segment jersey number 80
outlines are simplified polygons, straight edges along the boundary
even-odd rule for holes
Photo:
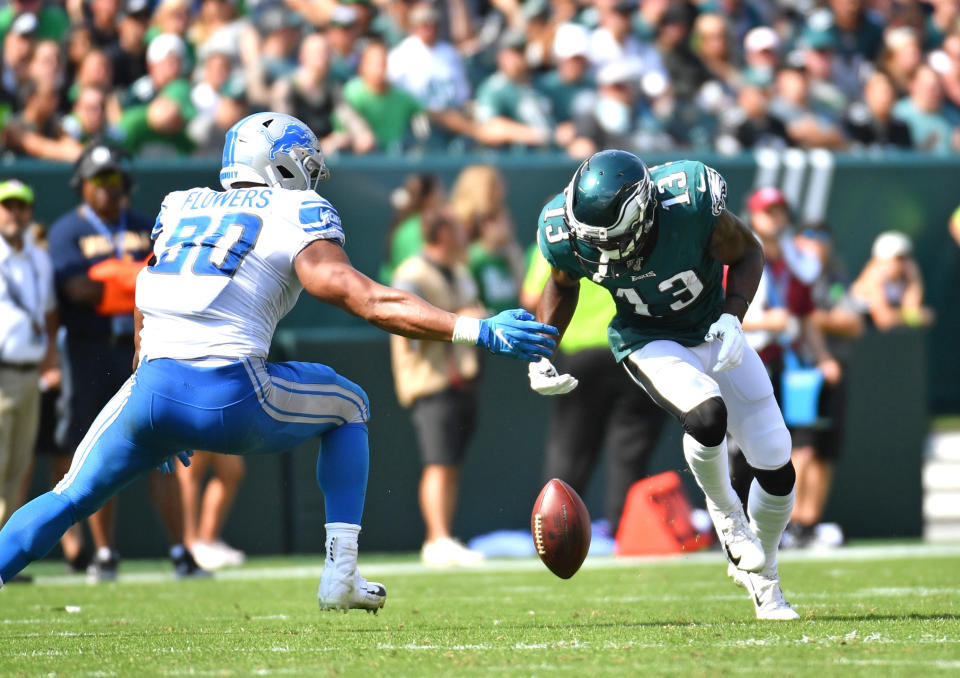
[[[173,230],[156,262],[149,270],[154,273],[169,274],[180,274],[192,253],[197,252],[190,271],[196,275],[216,275],[232,277],[245,257],[255,245],[262,226],[260,217],[247,213],[228,213],[223,216],[215,229],[211,229],[212,217],[204,215],[183,218]]]

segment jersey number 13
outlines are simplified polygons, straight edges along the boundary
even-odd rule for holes
[[[702,292],[704,288],[703,284],[693,270],[685,270],[658,283],[658,290],[664,293],[668,292],[677,300],[670,304],[669,308],[674,311],[678,311],[693,303]],[[615,291],[617,296],[625,299],[633,306],[634,312],[638,315],[653,317],[648,305],[634,288],[620,288]]]

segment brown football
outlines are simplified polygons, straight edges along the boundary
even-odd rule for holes
[[[591,525],[588,510],[576,491],[562,480],[555,478],[547,482],[536,499],[531,516],[531,530],[538,555],[548,569],[560,578],[567,579],[573,576],[581,566],[587,554],[591,539]]]

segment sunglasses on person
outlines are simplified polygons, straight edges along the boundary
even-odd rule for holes
[[[113,171],[114,172],[105,172],[97,174],[87,180],[95,186],[103,188],[125,187],[125,178],[121,173]]]

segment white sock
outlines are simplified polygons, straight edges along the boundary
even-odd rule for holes
[[[747,511],[750,518],[750,525],[760,541],[766,556],[767,569],[776,565],[777,553],[782,534],[789,521],[794,505],[795,489],[791,489],[790,494],[783,496],[774,495],[765,491],[755,478],[750,485]]]
[[[705,495],[708,508],[727,514],[733,512],[739,504],[739,500],[731,485],[729,470],[729,461],[725,439],[720,445],[709,447],[701,444],[689,434],[683,434],[683,450],[686,461],[695,479]]]
[[[327,561],[334,562],[338,560],[349,559],[355,565],[357,560],[358,550],[358,537],[361,530],[361,525],[338,522],[325,524]]]

